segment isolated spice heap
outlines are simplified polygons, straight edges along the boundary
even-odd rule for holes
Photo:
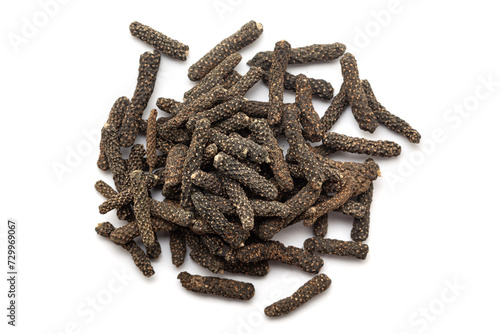
[[[264,32],[261,24],[251,21],[223,40],[189,68],[188,78],[198,82],[185,93],[183,103],[167,97],[158,99],[155,104],[164,114],[160,116],[156,109],[151,110],[147,119],[142,118],[154,90],[162,53],[177,60],[187,60],[188,46],[138,22],[130,24],[131,34],[156,49],[141,55],[136,89],[131,99],[121,97],[117,99],[102,130],[98,168],[112,171],[115,189],[101,180],[94,187],[107,199],[98,207],[101,215],[115,209],[118,218],[127,222],[117,229],[109,222],[98,224],[96,232],[128,251],[139,269],[148,277],[155,274],[150,260],[160,257],[159,232],[169,232],[172,262],[177,268],[184,263],[188,247],[191,259],[215,274],[234,273],[265,277],[273,260],[297,267],[315,276],[289,297],[275,302],[264,310],[270,318],[289,313],[330,286],[330,277],[320,273],[324,261],[317,253],[366,259],[369,247],[363,243],[368,238],[374,181],[380,174],[378,165],[370,157],[363,163],[337,161],[329,158],[337,152],[347,152],[376,157],[394,157],[400,154],[401,148],[397,143],[356,138],[329,131],[349,105],[360,128],[371,133],[381,124],[405,137],[412,143],[418,143],[421,135],[405,121],[389,112],[377,99],[369,82],[360,78],[356,60],[341,43],[317,44],[295,48],[286,41],[278,41],[273,51],[259,52],[248,62],[250,69],[243,75],[234,70],[243,58],[238,52],[256,40]],[[244,300],[252,298],[255,292],[253,284],[218,277],[202,276],[181,272],[178,277],[183,287],[194,292]],[[334,97],[332,85],[323,79],[312,79],[303,74],[293,75],[288,70],[288,65],[330,61],[340,58],[343,83]],[[272,239],[279,231],[300,222],[311,228],[316,237],[306,239],[302,248],[287,245]],[[326,238],[328,227],[328,214],[332,210],[353,218],[350,241]],[[269,101],[250,101],[243,96],[261,80],[269,86]],[[313,96],[332,101],[321,118],[312,105]],[[295,103],[284,103],[284,90],[295,91]],[[284,138],[290,147],[285,155],[279,143]],[[146,144],[134,144],[139,134],[145,135]],[[131,149],[127,157],[122,155],[123,147]],[[135,242],[142,239],[145,251]],[[164,199],[160,201],[156,199],[160,193]]]

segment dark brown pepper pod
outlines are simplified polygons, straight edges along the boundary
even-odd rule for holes
[[[370,217],[370,209],[373,196],[373,184],[372,182],[367,191],[363,193],[358,196],[358,201],[364,206],[366,211],[364,216],[355,218],[353,222],[353,226],[351,232],[351,236],[352,240],[360,242],[365,241],[368,237],[369,233]]]
[[[189,207],[189,202],[191,195],[193,192],[193,187],[191,177],[192,173],[200,168],[203,161],[203,153],[209,137],[210,122],[207,119],[203,118],[197,121],[192,138],[184,163],[182,175],[181,198],[181,205],[184,207]]]
[[[220,195],[221,196],[226,195],[222,185],[221,181],[219,177],[213,173],[208,173],[201,170],[196,170],[191,176],[191,180],[193,184],[199,187],[207,190],[216,195]]]
[[[116,244],[123,245],[131,241],[137,237],[141,235],[136,221],[127,223],[127,224],[116,229],[109,236],[110,240]],[[176,225],[156,217],[151,217],[151,225],[153,232],[166,231],[173,231],[177,229]]]
[[[353,55],[347,52],[341,59],[342,77],[343,75],[347,98],[351,106],[353,114],[360,128],[373,134],[378,125],[375,117],[368,105],[368,101],[360,80],[356,61]]]
[[[147,123],[146,139],[147,157],[147,163],[149,167],[149,171],[152,172],[156,165],[157,159],[157,128],[156,117],[157,119],[157,110],[153,109],[150,113]]]
[[[291,296],[278,301],[265,308],[265,314],[270,317],[275,317],[287,314],[293,311],[317,295],[329,288],[331,284],[331,280],[326,274],[321,274],[316,276],[307,282],[301,287]]]
[[[240,219],[243,229],[248,231],[254,228],[254,210],[245,192],[241,186],[234,180],[228,177],[222,177],[221,179],[223,188],[231,201],[234,205],[237,213]]]
[[[374,141],[362,138],[351,137],[332,132],[328,132],[323,139],[323,144],[332,150],[336,151],[340,151],[382,157],[389,157],[398,156],[401,152],[401,147],[397,143],[390,141]]]
[[[273,126],[278,125],[281,121],[283,110],[284,77],[290,55],[291,46],[288,42],[283,40],[276,43],[272,58],[271,67],[269,71],[269,104],[268,123]]]
[[[318,62],[334,60],[343,55],[346,49],[345,45],[341,43],[334,43],[332,44],[315,44],[291,49],[288,64],[306,64]],[[268,70],[272,64],[273,51],[266,51],[264,52],[258,52],[251,60],[246,63],[250,66],[258,66]]]
[[[254,296],[255,292],[254,286],[250,283],[243,282],[215,277],[207,277],[196,275],[192,275],[186,272],[181,272],[178,276],[183,287],[191,291],[199,293],[216,295],[227,298],[243,300],[249,300]]]
[[[312,252],[316,252],[340,256],[351,256],[362,260],[366,259],[369,250],[368,245],[363,244],[359,242],[351,241],[344,241],[333,239],[325,239],[316,237],[305,240],[304,244],[304,248]]]
[[[395,115],[389,112],[384,106],[379,103],[374,94],[370,84],[367,80],[363,80],[362,83],[365,92],[367,96],[368,102],[376,118],[379,123],[385,126],[389,129],[394,131],[402,135],[408,139],[412,143],[419,143],[421,136],[418,131],[412,128],[407,122]]]
[[[319,142],[323,137],[325,131],[320,120],[319,116],[315,110],[312,101],[312,93],[309,79],[305,75],[301,74],[297,76],[296,83],[296,91],[295,102],[299,112],[299,116],[302,128],[304,138],[312,142]]]
[[[114,196],[118,194],[113,188],[103,181],[101,180],[95,183],[95,189],[108,200],[112,198]],[[130,219],[133,215],[130,206],[122,206],[117,209],[117,215],[118,219],[123,220]]]
[[[214,167],[221,172],[231,178],[239,182],[250,189],[254,193],[266,199],[272,200],[276,199],[278,192],[276,187],[272,183],[256,172],[223,152],[219,152],[214,159]]]
[[[241,60],[242,56],[237,52],[229,55],[219,64],[213,69],[196,85],[185,93],[184,96],[185,100],[196,98],[200,95],[210,90],[214,87],[218,85],[222,85],[226,76],[231,73]]]
[[[181,102],[175,100],[170,98],[166,98],[161,97],[156,100],[156,106],[161,110],[169,113],[173,115],[171,116],[175,116],[174,110],[178,108],[181,103]]]
[[[215,255],[211,254],[208,248],[204,244],[201,240],[200,237],[188,231],[186,233],[186,240],[188,245],[190,249],[190,256],[193,261],[203,267],[209,270],[214,273],[224,273],[224,262],[222,258]]]
[[[156,49],[160,51],[173,58],[185,61],[189,52],[189,47],[155,30],[150,27],[135,21],[130,24],[130,31],[132,35],[140,39],[144,42],[152,46]]]
[[[163,193],[167,192],[169,188],[176,186],[182,182],[182,175],[184,162],[187,154],[188,148],[186,145],[181,144],[177,144],[170,150],[167,156],[164,172],[164,178]]]
[[[228,96],[244,96],[256,83],[262,79],[264,72],[260,67],[251,67],[245,75],[240,78],[237,82],[232,85],[230,89],[228,89]]]
[[[131,241],[128,243],[123,245],[123,248],[127,250],[130,253],[135,264],[147,278],[154,275],[154,270],[149,259],[135,241]],[[110,234],[114,231],[114,227],[110,222],[106,222],[98,225],[95,229],[98,234],[104,237],[109,238]]]
[[[332,127],[337,121],[344,110],[345,110],[349,103],[347,99],[346,92],[345,84],[342,84],[338,94],[334,97],[330,105],[325,112],[320,121],[322,122],[323,128],[325,132],[329,131]]]
[[[153,199],[149,199],[150,203],[151,215],[166,220],[175,224],[179,226],[186,227],[190,225],[193,218],[193,213],[185,210],[180,207],[180,206],[172,204],[172,202],[160,202]]]
[[[234,115],[218,123],[214,127],[215,129],[227,135],[227,134],[245,129],[249,127],[251,120],[245,113],[239,112]]]
[[[125,115],[120,132],[120,142],[121,146],[128,147],[132,146],[138,134],[138,124],[153,92],[155,86],[157,74],[159,69],[161,56],[159,52],[155,50],[154,52],[147,52],[141,55],[140,60],[139,72],[135,91]]]
[[[331,84],[325,80],[321,79],[309,78],[310,82],[312,95],[322,99],[328,100],[332,99],[334,94],[334,90]],[[297,77],[289,72],[284,72],[283,86],[285,90],[296,91],[296,81]],[[270,72],[266,71],[263,76],[263,80],[265,84],[270,85]]]
[[[225,77],[223,83],[222,81],[222,86],[226,89],[228,89],[235,85],[242,77],[242,75],[238,72],[235,70],[233,70]]]
[[[120,192],[128,188],[129,183],[129,179],[126,166],[121,154],[120,145],[118,141],[118,134],[117,130],[113,125],[106,123],[102,130],[102,137],[104,140],[104,151],[111,171],[113,175],[113,179],[118,191]]]
[[[185,257],[186,253],[186,244],[185,235],[183,231],[179,230],[174,231],[170,232],[170,247],[171,253],[172,263],[177,267],[181,266],[184,262]]]
[[[191,199],[199,215],[205,219],[211,226],[215,233],[219,234],[232,248],[238,248],[244,245],[244,242],[248,236],[242,228],[230,223],[219,210],[210,203],[203,194],[199,192],[194,192]]]
[[[109,114],[108,119],[106,123],[113,125],[116,129],[120,128],[125,115],[125,113],[130,103],[129,99],[126,97],[121,97],[115,101]],[[100,145],[100,152],[99,157],[97,163],[98,168],[104,171],[108,170],[109,166],[104,150],[104,143],[103,138],[101,138]]]
[[[186,124],[186,128],[192,131],[197,121],[202,118],[205,118],[211,122],[209,123],[214,123],[225,119],[232,116],[237,113],[243,104],[243,97],[234,97],[228,101],[220,104],[211,109],[198,113],[190,117],[190,118]]]
[[[203,78],[222,61],[231,54],[240,50],[254,41],[261,35],[263,28],[261,24],[254,21],[250,21],[241,27],[237,32],[223,40],[188,69],[188,78],[194,82]]]

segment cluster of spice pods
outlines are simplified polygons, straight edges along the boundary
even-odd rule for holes
[[[315,276],[292,295],[267,307],[264,314],[273,317],[289,313],[330,286],[330,277],[320,273],[324,261],[317,253],[365,259],[369,248],[364,242],[368,237],[374,180],[380,175],[379,167],[370,157],[363,163],[334,161],[329,156],[339,151],[378,157],[392,157],[400,154],[401,147],[393,142],[350,137],[329,131],[349,104],[360,129],[372,132],[381,124],[405,137],[412,143],[418,143],[421,135],[407,123],[391,113],[377,101],[369,81],[360,79],[356,61],[342,43],[320,44],[294,48],[285,40],[277,42],[273,51],[259,52],[248,62],[250,69],[243,75],[234,70],[242,58],[238,51],[255,41],[264,30],[261,24],[250,21],[235,33],[223,40],[189,68],[188,77],[197,83],[185,93],[183,103],[171,98],[159,98],[155,104],[164,113],[161,117],[156,109],[151,110],[147,119],[142,118],[153,92],[162,54],[185,61],[190,47],[136,21],[130,25],[130,33],[156,49],[141,55],[136,89],[131,99],[122,96],[116,100],[102,129],[101,150],[97,164],[100,169],[111,171],[116,189],[100,180],[94,186],[106,199],[99,207],[101,215],[113,210],[125,225],[116,228],[109,222],[98,224],[95,232],[127,250],[135,263],[146,277],[155,274],[150,260],[158,257],[162,251],[157,232],[168,231],[172,262],[177,268],[184,263],[188,247],[192,261],[216,274],[227,272],[256,276],[266,276],[273,261],[295,266]],[[183,287],[191,291],[242,300],[252,299],[255,291],[253,284],[217,277],[205,277],[182,272],[178,277]],[[344,83],[334,97],[332,85],[324,80],[288,73],[288,65],[331,61],[340,58]],[[329,211],[336,211],[353,218],[352,240],[346,241],[326,238]],[[315,237],[306,239],[302,248],[287,245],[272,239],[280,231],[300,222],[311,227]],[[261,79],[269,86],[269,102],[251,101],[243,96]],[[313,97],[332,100],[321,118],[315,110],[312,101]],[[295,103],[283,103],[284,90],[295,91]],[[285,155],[278,143],[279,138],[287,139],[289,148]],[[134,144],[139,134],[145,134],[146,145]],[[155,191],[162,194],[164,199],[160,201],[151,196]],[[131,149],[127,159],[122,154],[123,147]],[[145,252],[136,242],[137,237],[143,241]]]

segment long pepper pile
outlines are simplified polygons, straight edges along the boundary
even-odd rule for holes
[[[324,262],[318,253],[366,259],[368,247],[364,242],[368,236],[374,180],[380,175],[379,166],[371,158],[362,163],[334,161],[328,157],[338,151],[381,157],[399,156],[402,147],[391,141],[374,141],[329,131],[349,104],[360,129],[372,132],[381,124],[405,137],[412,143],[418,143],[421,135],[407,123],[389,112],[376,98],[368,81],[360,79],[355,58],[340,43],[320,44],[294,48],[284,40],[277,42],[273,51],[259,52],[248,62],[250,69],[243,75],[234,70],[242,58],[238,51],[255,41],[264,30],[261,24],[250,21],[235,33],[223,40],[189,68],[188,78],[198,83],[185,93],[183,103],[170,98],[158,98],[156,105],[165,115],[159,117],[156,109],[152,109],[147,120],[141,119],[154,90],[162,53],[179,60],[186,60],[190,47],[136,21],[130,25],[130,33],[156,49],[141,55],[136,89],[131,99],[124,97],[117,99],[102,130],[100,155],[97,164],[100,169],[112,172],[115,188],[99,180],[94,186],[107,200],[98,207],[101,215],[115,209],[119,219],[128,223],[116,229],[109,221],[96,226],[97,233],[126,249],[145,277],[155,274],[150,259],[156,258],[162,253],[157,232],[168,231],[173,265],[182,266],[188,247],[192,260],[216,274],[227,272],[261,277],[268,274],[270,259],[298,267],[311,274],[319,274]],[[253,284],[215,277],[205,277],[182,272],[178,277],[183,287],[196,292],[247,300],[255,294]],[[286,314],[329,287],[332,281],[323,273],[311,279],[294,294],[267,307],[264,314],[271,316]],[[335,97],[330,82],[289,73],[287,65],[331,61],[338,58],[341,64],[343,83]],[[330,210],[353,217],[352,242],[326,238]],[[315,237],[306,239],[302,249],[272,239],[279,231],[300,222],[313,229]],[[269,102],[247,100],[243,95],[261,79],[269,86]],[[313,96],[332,102],[321,118],[315,110],[312,102]],[[284,90],[295,91],[295,103],[283,103]],[[276,139],[282,136],[287,139],[289,147],[285,156]],[[139,134],[146,134],[146,145],[134,144]],[[161,201],[152,198],[151,193],[160,190],[165,199]],[[128,159],[122,156],[122,147],[130,148]],[[146,251],[142,250],[135,241],[140,236]]]

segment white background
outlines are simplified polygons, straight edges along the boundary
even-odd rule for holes
[[[384,1],[252,1],[248,0],[166,1],[61,1],[45,22],[42,2],[32,1],[2,1],[0,6],[1,132],[1,269],[5,275],[6,218],[16,218],[19,225],[19,268],[18,327],[8,333],[104,333],[117,332],[290,333],[326,331],[334,333],[498,333],[499,327],[498,214],[498,139],[500,91],[500,59],[498,11],[492,0],[468,1]],[[264,34],[252,45],[242,50],[243,62],[236,68],[243,74],[249,67],[245,64],[255,52],[272,49],[276,40],[287,39],[293,47],[319,43],[343,42],[357,58],[362,78],[369,79],[380,101],[394,113],[407,120],[422,133],[422,143],[415,146],[381,126],[373,135],[360,131],[349,110],[344,113],[333,131],[362,137],[397,141],[403,146],[401,157],[377,160],[384,176],[375,182],[368,259],[363,261],[326,256],[323,270],[334,282],[329,290],[289,316],[278,319],[265,318],[262,310],[271,302],[288,295],[312,276],[297,269],[273,263],[271,272],[264,278],[227,277],[250,280],[256,287],[256,296],[247,303],[194,294],[183,289],[175,278],[180,270],[171,265],[167,236],[162,237],[163,254],[153,263],[156,274],[149,279],[142,276],[125,251],[95,234],[94,226],[105,220],[119,225],[114,212],[101,216],[96,208],[104,200],[92,187],[99,178],[111,182],[111,176],[95,167],[99,148],[94,141],[116,97],[133,95],[140,54],[152,48],[129,35],[128,24],[137,19],[190,46],[187,63],[162,57],[157,84],[149,109],[160,96],[182,99],[182,93],[193,85],[186,76],[188,67],[212,47],[252,18],[264,25]],[[342,82],[339,61],[324,64],[289,68],[293,72],[330,80],[337,90]],[[299,224],[276,235],[279,240],[299,247],[313,232]],[[328,237],[349,240],[351,220],[332,213]],[[6,328],[6,280],[0,284],[2,328]],[[188,259],[180,269],[199,274],[211,274]],[[266,101],[268,92],[261,84],[246,97]],[[37,23],[37,31],[22,35],[26,22]],[[329,103],[315,99],[315,107],[321,115]],[[337,158],[359,161],[367,157],[345,154]],[[19,46],[11,43],[13,36],[25,38]],[[53,168],[67,166],[62,175]]]

